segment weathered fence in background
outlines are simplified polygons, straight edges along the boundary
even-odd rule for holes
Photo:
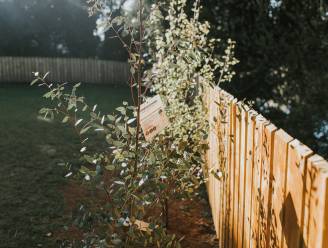
[[[314,155],[310,149],[267,120],[255,111],[250,109],[225,91],[216,88],[209,90],[206,96],[210,126],[209,144],[210,148],[206,156],[206,169],[209,180],[207,185],[215,226],[220,243],[220,247],[229,248],[253,247],[292,248],[328,248],[328,162],[318,155]]]
[[[33,80],[32,72],[40,72],[42,75],[49,71],[50,73],[48,78],[50,81],[63,82],[70,82],[74,83],[79,82],[90,83],[113,84],[127,84],[129,72],[129,67],[127,63],[121,62],[109,61],[90,59],[68,58],[48,58],[26,57],[0,57],[0,82],[29,82]]]

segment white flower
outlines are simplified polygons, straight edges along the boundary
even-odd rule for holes
[[[33,73],[35,77],[39,77],[39,72],[33,72]]]
[[[87,173],[84,178],[86,181],[90,181],[91,178],[90,177]]]
[[[81,153],[85,152],[87,148],[86,147],[82,147],[80,151]]]

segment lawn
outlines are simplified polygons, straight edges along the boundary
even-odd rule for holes
[[[62,224],[61,219],[63,215],[64,207],[63,195],[60,190],[67,181],[64,177],[68,170],[60,164],[64,162],[78,163],[77,159],[79,151],[78,141],[71,130],[57,122],[49,123],[38,119],[38,110],[46,103],[41,97],[43,90],[36,87],[31,87],[26,84],[0,84],[0,242],[0,248],[22,247],[55,247],[53,241],[48,237],[58,226]],[[116,88],[99,85],[83,85],[80,90],[81,94],[86,96],[91,105],[97,103],[102,112],[112,112],[116,106],[128,97],[129,92],[128,88]]]

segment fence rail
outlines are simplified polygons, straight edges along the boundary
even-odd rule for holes
[[[33,77],[32,73],[37,71],[44,74],[49,71],[49,80],[61,82],[75,82],[110,84],[126,84],[127,80],[128,80],[129,70],[127,63],[122,62],[98,60],[92,59],[66,58],[49,58],[27,57],[0,57],[0,82],[28,82],[32,81]]]
[[[208,116],[210,124],[209,147],[206,157],[206,171],[209,179],[207,185],[214,222],[221,247],[228,248],[268,247],[277,248],[328,248],[328,162],[321,157],[314,154],[309,148],[280,129],[255,111],[250,109],[223,90],[216,88],[208,90],[206,97],[206,104],[208,108]]]

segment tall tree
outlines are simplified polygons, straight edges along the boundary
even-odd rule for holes
[[[328,1],[311,0],[307,1],[291,0],[252,0],[248,1],[230,0],[208,0],[203,2],[204,6],[203,18],[211,22],[215,28],[212,32],[213,37],[226,38],[230,37],[237,42],[236,56],[241,62],[237,67],[237,76],[231,84],[222,86],[241,99],[247,99],[255,101],[255,106],[275,123],[284,128],[290,133],[322,154],[328,155],[328,66],[326,62],[328,58]]]

